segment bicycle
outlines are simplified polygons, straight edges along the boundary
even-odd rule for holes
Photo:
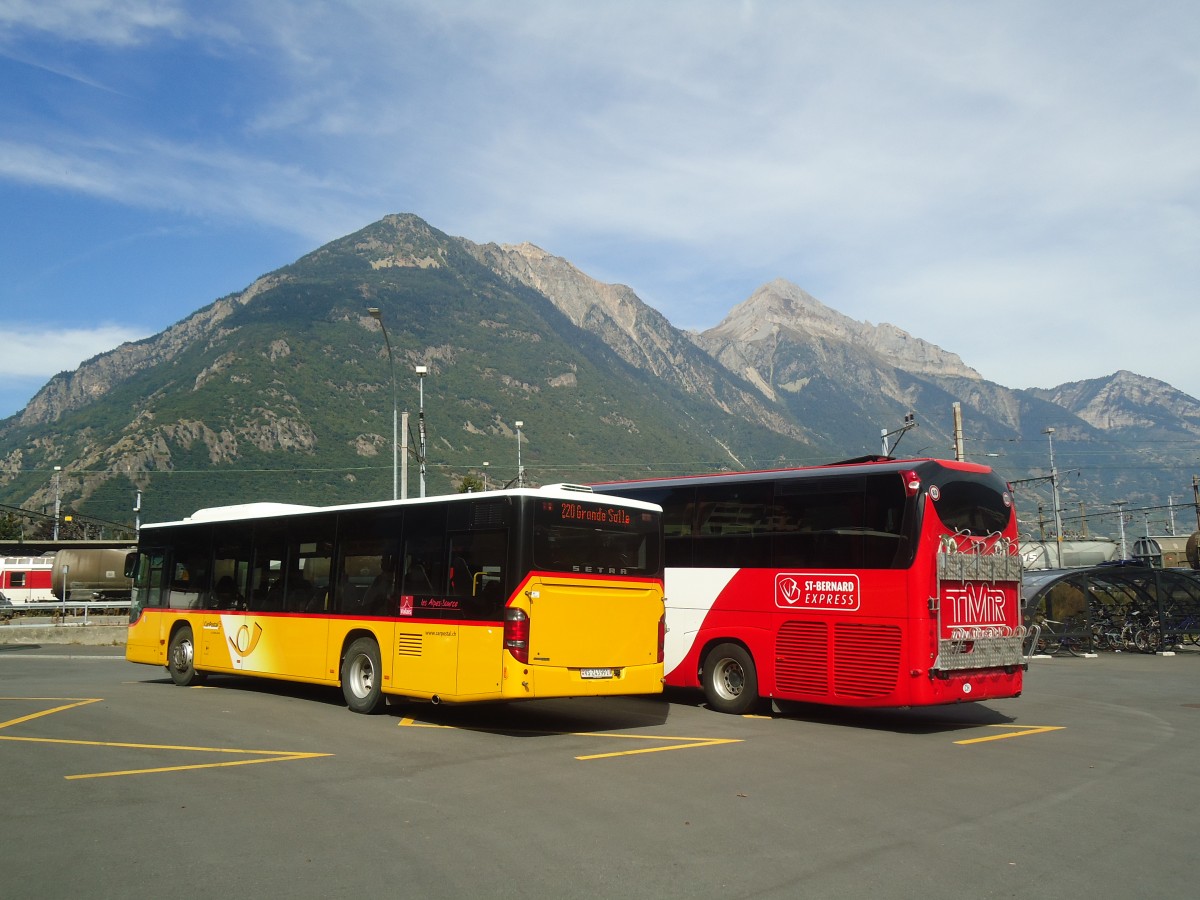
[[[1056,632],[1052,626],[1065,627],[1063,622],[1050,619],[1042,615],[1037,615],[1033,626],[1032,655],[1053,655],[1064,650],[1074,657],[1080,657],[1086,654],[1088,647],[1085,639],[1075,634],[1063,634]]]
[[[1094,643],[1098,648],[1118,652],[1133,650],[1148,653],[1157,651],[1161,639],[1157,618],[1150,617],[1143,621],[1146,614],[1139,610],[1126,607],[1112,613],[1101,611],[1094,614],[1093,635]],[[1121,624],[1118,628],[1115,619],[1121,617]]]

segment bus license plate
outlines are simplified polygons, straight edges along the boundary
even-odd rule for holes
[[[614,670],[611,668],[583,668],[581,671],[581,678],[586,679],[609,679],[614,677]]]

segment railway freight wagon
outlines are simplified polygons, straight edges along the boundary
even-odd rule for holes
[[[131,595],[132,580],[124,575],[126,556],[133,548],[86,549],[63,549],[54,553],[51,585],[53,597],[47,599],[84,601],[99,600],[128,601]]]

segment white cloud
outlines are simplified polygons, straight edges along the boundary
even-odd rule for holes
[[[1200,9],[1189,3],[1090,2],[975,4],[948,2],[643,3],[479,2],[183,3],[0,0],[0,46],[31,30],[58,37],[74,51],[81,42],[124,50],[93,65],[75,51],[34,64],[104,88],[101,114],[38,119],[23,106],[0,143],[0,181],[107,199],[122,205],[290,232],[317,243],[348,233],[388,212],[414,211],[439,228],[480,241],[532,240],[600,277],[627,282],[678,325],[707,328],[747,294],[728,296],[729,287],[787,277],[850,316],[893,323],[957,353],[987,376],[1016,387],[1101,374],[1092,367],[1131,368],[1200,393],[1197,375],[1163,361],[1192,359],[1184,337],[1200,328],[1192,291],[1200,275]],[[159,76],[166,40],[189,51],[187,102],[138,116],[139,102]],[[1142,352],[1127,340],[1133,307],[1172,324],[1164,345]],[[1052,355],[1027,351],[1052,334],[1046,322],[1063,332]]]
[[[35,0],[0,0],[0,28],[5,31],[24,30],[48,33],[65,40],[109,45],[126,46],[142,42],[158,32],[176,33],[186,20],[182,0]]]
[[[45,381],[62,371],[73,371],[83,362],[97,355],[111,350],[126,342],[139,340],[148,336],[145,332],[117,324],[102,324],[92,328],[59,328],[50,322],[43,324],[18,324],[4,327],[5,347],[0,357],[0,389],[11,390],[11,383],[27,384],[33,377]]]

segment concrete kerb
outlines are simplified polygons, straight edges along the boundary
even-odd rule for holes
[[[47,644],[105,646],[121,646],[126,643],[127,625],[66,623],[64,624],[44,624],[28,625],[0,624],[0,644]]]

